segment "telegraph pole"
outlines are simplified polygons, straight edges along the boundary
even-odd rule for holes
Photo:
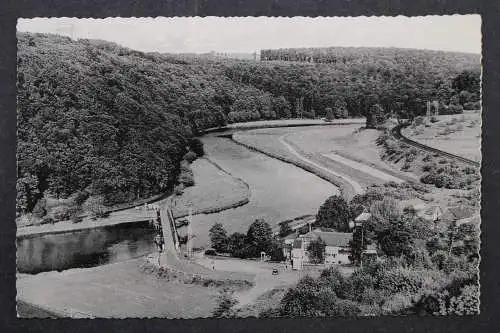
[[[192,218],[192,207],[190,204],[188,214],[187,237],[187,253],[189,258],[193,257],[192,256],[192,232],[191,228]]]

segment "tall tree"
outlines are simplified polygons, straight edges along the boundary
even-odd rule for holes
[[[209,232],[209,236],[211,241],[211,245],[216,251],[220,253],[224,253],[227,252],[228,246],[228,238],[227,233],[222,224],[220,223],[216,223],[210,228]]]
[[[272,230],[270,226],[267,222],[262,219],[257,219],[249,226],[246,237],[246,243],[249,247],[249,253],[252,257],[256,257],[260,256],[261,251],[268,253],[271,249],[273,239],[272,234]]]
[[[318,263],[323,263],[325,254],[325,250],[326,246],[325,242],[320,238],[311,241],[308,246],[307,249],[309,256],[313,263],[320,264]]]
[[[316,216],[316,220],[315,225],[323,227],[332,228],[340,232],[349,232],[349,223],[352,217],[351,215],[351,211],[345,199],[340,196],[335,195],[328,198],[320,207]]]

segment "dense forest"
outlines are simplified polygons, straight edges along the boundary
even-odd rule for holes
[[[425,112],[425,100],[436,100],[444,106],[455,105],[454,112],[479,101],[480,60],[478,55],[390,49],[349,49],[342,61],[300,62],[293,58],[273,57],[274,51],[263,51],[264,59],[277,61],[256,61],[138,52],[113,43],[95,40],[72,40],[65,37],[42,34],[18,33],[18,152],[17,213],[31,212],[42,198],[48,195],[57,198],[73,198],[79,203],[91,196],[101,196],[105,206],[162,193],[175,184],[192,138],[207,128],[221,126],[233,122],[280,118],[324,116],[331,111],[334,117],[367,116],[376,104],[379,112],[405,112],[417,115]]]
[[[294,81],[302,88],[291,90],[296,91],[303,89],[300,95],[307,111],[313,110],[321,114],[326,107],[346,107],[350,115],[367,115],[373,105],[379,104],[386,113],[395,112],[409,117],[425,114],[427,101],[433,101],[440,110],[440,113],[459,113],[464,109],[478,109],[480,96],[480,55],[474,54],[410,49],[386,48],[348,48],[334,47],[329,48],[278,49],[261,51],[261,60],[274,70],[270,77],[279,77],[279,64],[284,62],[297,64],[288,66],[302,69],[302,77],[308,77],[307,82]],[[286,91],[280,85],[274,86],[277,91]]]

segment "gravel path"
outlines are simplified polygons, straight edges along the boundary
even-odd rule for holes
[[[352,186],[356,194],[360,194],[364,193],[363,187],[357,182],[351,178],[347,177],[344,175],[331,170],[305,157],[296,151],[295,148],[290,145],[285,139],[285,135],[279,137],[279,141],[293,154],[304,161],[315,167],[344,180]]]
[[[371,175],[372,176],[388,182],[393,181],[391,182],[402,183],[406,181],[402,179],[397,177],[396,177],[377,169],[365,164],[357,162],[334,153],[330,153],[328,154],[321,154],[324,156],[336,162],[344,164],[352,168]]]

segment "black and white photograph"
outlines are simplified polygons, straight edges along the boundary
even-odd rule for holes
[[[16,302],[18,318],[265,318],[409,316],[478,316],[480,311],[481,157],[482,114],[481,18],[480,14],[431,16],[289,17],[199,17],[19,18],[17,22],[17,63]]]

